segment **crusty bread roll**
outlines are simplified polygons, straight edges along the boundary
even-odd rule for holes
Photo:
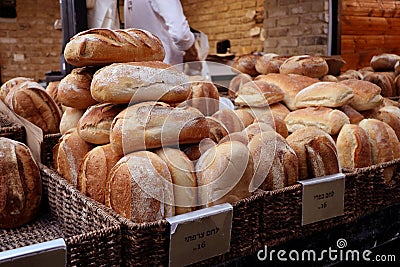
[[[396,54],[386,53],[381,53],[383,54],[376,55],[371,58],[370,63],[371,67],[376,71],[382,71],[389,70],[393,71],[395,66],[396,62],[400,61],[400,56]]]
[[[327,62],[329,70],[327,74],[327,75],[336,76],[340,75],[341,71],[341,69],[346,63],[340,55],[334,55],[332,56],[322,56],[323,59]]]
[[[51,81],[53,82],[49,82],[45,89],[46,91],[52,98],[58,106],[60,110],[63,110],[62,105],[58,98],[58,87],[61,81]]]
[[[298,161],[296,153],[294,151],[283,137],[274,131],[269,131],[267,132],[263,132],[258,134],[253,137],[247,146],[253,158],[255,171],[253,183],[254,187],[267,191],[280,189],[287,186],[292,185],[298,180]]]
[[[253,80],[253,78],[249,75],[245,73],[240,73],[238,74],[232,78],[229,84],[228,93],[229,98],[233,99],[237,96],[235,94],[242,85]]]
[[[380,95],[381,91],[380,87],[370,82],[361,80],[350,79],[339,82],[346,85],[353,89],[354,96],[350,104],[352,107],[358,111],[362,111],[372,109],[382,104],[383,99],[384,98]]]
[[[190,85],[188,76],[170,65],[159,61],[149,61],[145,62],[140,62],[118,63],[112,64],[99,70],[94,74],[90,89],[93,98],[100,102],[107,102],[115,104],[123,104],[147,101],[162,101],[168,103],[177,103],[185,101],[190,96]]]
[[[98,146],[89,151],[84,157],[81,165],[79,169],[78,177],[77,182],[77,188],[85,195],[105,205],[105,194],[107,189],[106,184],[107,178],[111,170],[122,157],[122,155],[119,155],[114,152],[110,144]]]
[[[339,107],[350,103],[354,96],[352,88],[342,83],[332,82],[319,82],[311,85],[305,88],[298,93],[295,98],[295,107],[300,108],[315,106],[332,107]]]
[[[397,76],[394,81],[394,84],[396,92],[396,96],[400,96],[400,75],[397,75]],[[399,70],[400,72],[400,68],[399,66]]]
[[[209,149],[217,144],[216,142],[209,138],[204,138],[206,139],[202,139],[199,143],[194,144],[182,145],[180,146],[180,150],[185,153],[190,160],[195,163],[201,156],[203,154]]]
[[[269,106],[269,111],[273,113],[274,115],[283,120],[284,120],[286,116],[290,113],[290,111],[284,104],[280,103],[277,103]]]
[[[303,55],[293,56],[285,60],[280,66],[280,74],[298,74],[314,78],[319,78],[327,74],[329,70],[328,65],[324,58],[319,56]]]
[[[274,113],[270,112],[265,112],[265,113],[257,118],[254,122],[260,122],[268,124],[272,128],[283,137],[286,138],[289,134],[288,129],[284,120],[275,115]]]
[[[246,147],[249,142],[250,141],[248,135],[247,136],[246,132],[243,131],[241,132],[237,132],[231,133],[226,136],[222,139],[221,139],[219,143],[222,143],[232,141],[238,141],[246,145]]]
[[[242,123],[244,127],[246,127],[254,122],[254,117],[249,111],[242,109],[236,109],[238,110],[234,110],[234,111],[239,118]]]
[[[291,110],[296,110],[295,101],[295,95],[303,89],[319,81],[318,79],[313,78],[297,74],[283,74],[272,73],[265,75],[260,75],[255,79],[261,79],[267,81],[276,85],[284,91],[285,95],[283,101],[286,106]]]
[[[280,71],[280,67],[284,61],[290,57],[291,56],[280,56],[276,54],[272,53],[268,53],[263,55],[256,60],[255,67],[256,71],[261,74],[275,73],[279,73]]]
[[[323,130],[329,134],[334,135],[338,134],[343,125],[350,123],[350,121],[346,114],[341,111],[337,109],[333,109],[324,107],[309,107],[300,109],[293,111],[286,116],[285,121],[289,132],[295,132],[296,130],[310,126],[315,126]]]
[[[6,97],[8,93],[14,89],[18,88],[19,85],[24,82],[34,82],[33,79],[25,77],[16,77],[6,81],[6,82],[1,85],[0,90],[0,101],[1,99],[4,103]]]
[[[364,129],[357,125],[349,124],[345,124],[342,128],[338,135],[336,142],[337,149],[339,162],[341,167],[349,169],[368,167],[372,164],[370,142],[367,134]]]
[[[112,103],[99,103],[88,108],[79,120],[76,127],[81,138],[87,142],[94,144],[106,144],[110,142],[110,133],[111,125],[113,120],[125,107],[125,106],[110,104]]]
[[[151,60],[163,60],[165,56],[165,51],[159,38],[150,32],[140,29],[122,29],[114,30],[102,28],[103,29],[90,29],[79,33],[72,37],[65,47],[64,54],[65,60],[70,64],[78,67],[100,65],[107,65],[112,63],[121,62],[146,61]]]
[[[213,114],[212,117],[218,119],[226,128],[228,132],[229,133],[242,131],[244,129],[244,125],[240,118],[238,116],[235,111],[228,109],[223,109]]]
[[[322,76],[320,79],[319,77],[320,81],[325,82],[338,82],[338,80],[336,76],[330,75],[326,75]]]
[[[214,117],[208,116],[206,117],[205,118],[208,126],[209,132],[209,138],[213,140],[213,141],[217,143],[223,138],[227,135],[229,134],[229,132],[226,126],[225,126],[223,122],[216,118]]]
[[[195,170],[193,162],[191,161],[185,153],[178,149],[170,148],[166,147],[166,148],[157,149],[155,152],[167,165],[170,172],[173,185],[174,200],[175,208],[175,214],[177,215],[193,211],[195,210],[198,202],[197,183],[197,179],[195,174]]]
[[[396,76],[398,76],[400,73],[400,60],[396,62],[394,66],[394,71]]]
[[[347,70],[343,73],[337,77],[338,81],[342,81],[344,80],[351,79],[362,80],[364,76],[359,71],[351,69]]]
[[[394,79],[389,75],[383,74],[385,73],[379,73],[375,72],[373,73],[367,74],[363,79],[363,80],[368,81],[377,85],[381,88],[381,95],[384,97],[391,97],[395,96],[395,88]]]
[[[235,58],[232,64],[232,69],[234,72],[243,73],[247,74],[251,76],[255,76],[259,75],[258,71],[256,70],[255,65],[256,62],[260,56],[255,54],[247,54],[236,57]]]
[[[107,180],[107,185],[108,189],[105,200],[106,206],[111,207],[119,214],[137,223],[157,221],[175,215],[174,205],[174,197],[171,176],[167,164],[158,156],[154,153],[149,151],[137,151],[129,154],[120,159],[112,169]]]
[[[275,129],[270,125],[264,122],[254,122],[243,130],[242,132],[246,134],[249,141],[256,135],[262,132],[270,131],[274,131],[275,133]]]
[[[394,131],[398,139],[400,140],[400,108],[395,106],[386,106],[381,108],[377,111],[378,112],[371,114],[373,115],[369,118],[373,118],[384,122],[388,124]]]
[[[387,162],[396,159],[400,157],[400,144],[398,139],[394,131],[387,123],[374,119],[363,119],[358,125],[365,130],[369,138],[371,148],[371,152],[372,164],[377,164]],[[384,175],[385,181],[389,181],[392,179],[396,166],[394,166],[389,168],[385,168]]]
[[[61,134],[65,134],[69,129],[76,128],[79,120],[82,116],[86,110],[82,109],[77,109],[69,107],[66,107],[64,112],[62,115],[60,123],[60,132]]]
[[[217,88],[212,82],[202,81],[190,82],[190,87],[191,93],[190,98],[185,104],[196,108],[202,112],[206,116],[210,116],[219,110],[219,93]]]
[[[286,139],[288,143],[293,149],[298,157],[299,165],[299,180],[324,176],[337,173],[341,171],[337,156],[337,151],[335,143],[331,136],[324,131],[316,127],[306,127],[296,131],[288,136]]]
[[[198,110],[191,107],[173,108],[162,102],[145,102],[130,106],[118,114],[114,119],[111,126],[110,137],[110,142],[113,146],[116,152],[126,154],[135,151],[146,149],[183,144],[198,143],[203,139],[209,137],[209,130],[207,121],[202,113]]]
[[[89,143],[85,142],[78,134],[77,128],[72,128],[62,135],[58,142],[53,149],[53,155],[54,167],[61,175],[64,178],[72,185],[77,188],[78,181],[77,177],[82,163],[85,156],[94,146]]]
[[[260,107],[266,107],[275,103],[281,102],[284,98],[284,91],[276,85],[263,80],[256,80],[243,84],[236,93],[235,104],[239,106]]]
[[[42,183],[39,169],[29,148],[24,144],[4,137],[0,137],[0,195],[0,228],[13,228],[21,226],[29,222],[37,215],[42,195]]]
[[[208,150],[200,157],[195,166],[199,189],[199,204],[203,206],[207,207],[227,202],[232,204],[240,200],[251,196],[251,190],[253,189],[252,180],[254,172],[254,168],[252,156],[246,146],[240,142],[233,141],[222,143],[217,145]]]
[[[18,88],[9,92],[6,97],[5,102],[15,113],[26,119],[40,128],[41,128],[44,134],[53,134],[59,132],[59,126],[61,118],[61,112],[57,105],[54,101],[40,84],[33,82],[23,82],[18,87]]]
[[[346,114],[349,118],[351,124],[358,124],[363,118],[364,120],[364,116],[352,107],[353,106],[348,105],[344,105],[341,107],[339,107],[339,110]]]

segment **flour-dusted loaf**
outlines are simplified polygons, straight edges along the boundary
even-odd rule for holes
[[[381,94],[381,88],[377,85],[371,82],[362,80],[353,79],[350,79],[339,82],[353,89],[354,96],[350,104],[352,107],[358,111],[363,111],[372,109],[377,107],[381,105],[383,101],[383,98]]]
[[[76,128],[79,120],[85,112],[87,110],[81,109],[77,109],[69,107],[66,107],[65,110],[62,115],[60,123],[60,133],[62,134],[66,133],[69,129]]]
[[[280,102],[284,99],[284,91],[276,85],[263,80],[256,80],[243,84],[236,93],[235,104],[239,106],[260,107],[266,107],[273,104]]]
[[[179,103],[185,101],[190,95],[190,85],[188,76],[170,65],[159,61],[147,61],[141,62],[117,63],[104,67],[96,72],[93,77],[90,90],[93,98],[100,102],[106,102],[116,104],[123,104],[147,101],[161,101],[169,103]]]
[[[159,38],[150,32],[140,29],[120,29],[116,30],[95,28],[80,32],[71,38],[65,47],[64,54],[65,60],[70,64],[77,67],[88,66],[108,65],[112,63],[121,62],[143,61],[158,60],[162,61],[165,56],[165,50]]]
[[[298,74],[314,78],[319,78],[327,74],[329,70],[329,67],[325,59],[319,56],[303,55],[296,55],[298,56],[293,56],[285,60],[280,66],[280,73],[285,74]]]
[[[0,88],[0,100],[5,101],[5,99],[8,93],[13,90],[17,88],[18,88],[19,85],[24,82],[34,82],[32,78],[22,77],[15,77],[11,79],[2,84]]]
[[[204,81],[191,81],[190,86],[191,92],[190,99],[187,100],[185,104],[196,108],[202,112],[206,116],[210,116],[219,110],[219,93],[217,88],[212,82]]]

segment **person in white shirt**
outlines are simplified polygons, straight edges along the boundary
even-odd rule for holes
[[[186,62],[198,60],[197,51],[195,47],[195,35],[191,32],[189,24],[183,12],[183,9],[179,0],[124,0],[124,28],[137,28],[146,30],[158,36],[162,42],[165,49],[166,54],[164,62],[173,65],[180,64]]]

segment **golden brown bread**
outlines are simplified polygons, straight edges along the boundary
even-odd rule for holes
[[[206,139],[203,139],[198,143],[195,144],[181,145],[179,149],[187,155],[189,159],[195,163],[201,156],[204,153],[209,149],[217,144],[216,142],[209,138],[204,138]]]
[[[106,66],[96,72],[93,77],[90,89],[92,97],[99,102],[107,102],[115,104],[124,104],[148,101],[162,101],[168,103],[177,103],[185,101],[190,96],[190,85],[188,76],[170,65],[159,61],[147,61],[143,62],[117,63]]]
[[[267,124],[283,137],[286,138],[289,134],[288,129],[284,120],[280,118],[272,112],[265,112],[265,113],[257,118],[254,122],[262,122]]]
[[[25,77],[16,77],[6,81],[6,82],[1,85],[0,90],[0,101],[1,99],[4,103],[6,97],[9,92],[17,88],[22,83],[27,81],[32,82],[34,82],[33,79]]]
[[[234,110],[234,111],[239,118],[242,123],[244,127],[246,127],[254,122],[254,117],[249,111],[242,109],[236,109],[238,110]]]
[[[258,121],[253,123],[244,129],[242,132],[246,134],[247,138],[249,141],[256,135],[262,132],[270,131],[274,131],[275,133],[275,129],[271,125],[264,122],[258,122]]]
[[[381,108],[377,111],[378,112],[372,114],[371,118],[377,119],[386,123],[393,129],[395,133],[399,140],[400,140],[400,108],[395,106],[386,106]]]
[[[263,80],[256,80],[243,84],[236,93],[235,104],[239,106],[260,107],[266,107],[273,104],[280,102],[284,99],[284,91],[276,85]]]
[[[349,169],[368,167],[368,166],[372,165],[371,152],[370,144],[368,136],[364,129],[357,125],[349,124],[345,124],[342,128],[338,135],[336,142],[337,149],[339,162],[341,167]]]
[[[0,213],[0,228],[15,228],[23,225],[29,222],[37,215],[42,195],[42,183],[39,169],[28,147],[24,144],[4,137],[0,137]]]
[[[107,180],[108,191],[106,193],[105,203],[119,214],[137,223],[157,221],[174,215],[174,197],[171,176],[167,164],[158,156],[154,153],[149,151],[139,151],[126,155],[120,159],[117,164],[113,167]]]
[[[370,63],[371,67],[376,71],[394,70],[394,65],[395,67],[396,62],[400,61],[400,56],[396,54],[387,53],[383,53],[381,54],[375,55],[371,58]]]
[[[26,119],[40,128],[41,128],[44,134],[51,134],[59,132],[59,126],[61,118],[61,112],[57,105],[54,101],[40,84],[33,82],[23,82],[16,89],[9,92],[4,102],[17,114]]]
[[[258,134],[253,137],[247,146],[253,158],[255,171],[253,185],[256,188],[268,191],[280,189],[284,187],[292,185],[298,181],[298,161],[296,153],[294,151],[283,137],[274,131],[269,131],[267,132],[263,132]]]
[[[209,138],[215,142],[217,143],[229,133],[228,129],[227,128],[219,119],[209,116],[208,116],[204,118],[206,119],[209,130]]]
[[[231,80],[229,84],[228,93],[229,98],[233,99],[236,97],[235,94],[240,87],[244,84],[253,80],[253,78],[249,75],[245,73],[240,73],[231,79]]]
[[[90,29],[74,35],[65,46],[64,55],[66,62],[72,65],[79,67],[85,66],[106,65],[118,62],[131,62],[136,61],[163,60],[165,56],[165,51],[159,38],[150,32],[140,29],[121,29],[117,30],[105,29]]]
[[[337,151],[335,143],[331,136],[324,131],[316,127],[306,127],[296,131],[288,136],[286,140],[296,153],[299,163],[299,180],[334,174],[341,171],[337,156]]]
[[[233,110],[229,109],[223,109],[213,114],[212,117],[217,119],[221,122],[222,122],[225,127],[229,133],[242,131],[244,128],[243,122],[241,120],[238,116]]]
[[[175,214],[177,215],[193,211],[196,209],[198,201],[197,184],[197,179],[195,174],[195,170],[193,162],[191,161],[185,153],[178,149],[171,148],[165,147],[166,148],[157,149],[155,152],[167,165],[170,172],[173,185],[174,200],[175,208]]]
[[[290,111],[284,104],[280,103],[275,103],[277,104],[270,105],[269,108],[270,112],[271,112],[279,118],[283,120],[284,120],[286,116],[290,113]]]
[[[210,116],[219,110],[219,93],[217,88],[212,82],[202,81],[190,82],[190,87],[191,93],[190,98],[185,104],[196,108],[202,112],[206,116]]]
[[[210,135],[207,121],[202,113],[198,110],[192,107],[174,108],[162,102],[145,102],[130,106],[118,114],[114,119],[111,126],[110,137],[110,142],[113,146],[116,152],[126,154],[134,151],[183,144],[197,143]]]
[[[248,135],[246,134],[247,133],[243,131],[241,132],[237,132],[231,133],[226,136],[222,139],[221,139],[219,143],[222,143],[230,141],[238,141],[246,145],[246,147],[249,142],[250,141]]]
[[[89,151],[83,158],[82,163],[80,167],[77,182],[77,188],[85,195],[105,205],[105,200],[106,184],[107,178],[111,170],[114,166],[119,160],[122,156],[115,153],[112,149],[111,144],[105,144],[107,145],[98,146]]]
[[[87,142],[94,144],[106,144],[110,142],[110,135],[111,125],[113,120],[125,107],[125,106],[110,104],[112,103],[102,103],[91,106],[87,109],[78,122],[76,127],[81,138]]]
[[[363,80],[368,81],[377,85],[381,88],[381,95],[384,97],[390,97],[395,96],[395,87],[394,80],[391,76],[384,73],[380,73],[374,72],[375,73],[370,73],[366,75],[363,79]]]
[[[351,69],[347,70],[336,78],[338,78],[338,81],[343,81],[349,79],[351,79],[362,80],[364,76],[363,75],[360,71],[355,70]]]
[[[351,124],[357,124],[365,117],[351,106],[349,105],[345,105],[341,107],[340,106],[339,110],[346,114],[349,118]]]
[[[236,57],[235,58],[232,64],[232,69],[234,72],[243,73],[247,74],[251,76],[255,76],[259,75],[258,71],[256,70],[255,65],[256,62],[260,56],[259,55],[251,54],[247,54]]]
[[[255,64],[255,68],[258,73],[262,74],[275,73],[279,73],[280,71],[280,67],[284,61],[290,57],[291,56],[280,56],[276,54],[271,53],[267,53],[258,58]]]
[[[200,157],[195,166],[198,183],[199,197],[199,205],[207,207],[227,202],[232,204],[244,198],[251,196],[251,190],[253,189],[252,182],[254,171],[253,159],[249,151],[245,145],[236,141],[222,143],[217,145],[208,150]]]
[[[353,89],[354,96],[350,104],[352,107],[358,111],[363,111],[375,108],[382,104],[383,98],[380,93],[381,93],[381,88],[375,84],[368,81],[352,79],[350,79],[339,82],[346,85]]]
[[[61,110],[62,110],[62,105],[58,98],[58,87],[61,81],[51,81],[53,82],[49,82],[45,89],[46,91],[52,98]]]
[[[285,60],[280,66],[280,74],[298,74],[314,78],[319,78],[327,74],[329,70],[328,65],[324,58],[319,56],[303,55],[293,56]]]
[[[90,90],[92,79],[96,69],[87,67],[81,68],[75,68],[59,82],[58,91],[57,97],[59,102],[64,106],[71,107],[79,109],[85,109],[92,105],[98,103],[92,96]]]
[[[319,77],[320,81],[327,82],[338,82],[338,80],[336,76],[330,75],[326,75],[322,76],[320,79]]]
[[[66,107],[64,112],[62,115],[60,123],[60,133],[63,134],[72,128],[76,128],[79,120],[85,112],[85,110],[83,109],[77,109],[69,107]]]

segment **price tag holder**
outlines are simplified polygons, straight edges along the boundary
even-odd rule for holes
[[[182,266],[194,263],[219,255],[229,252],[230,248],[231,233],[233,212],[233,207],[229,204],[224,204],[218,205],[184,214],[171,217],[166,219],[170,224],[170,239],[169,266]]]
[[[343,215],[344,213],[344,204],[345,182],[345,175],[342,173],[326,176],[305,180],[299,181],[302,185],[302,225],[306,225],[312,223]]]
[[[23,267],[65,267],[67,255],[66,254],[66,245],[63,239],[62,238],[50,241],[23,247],[2,252],[0,252],[0,267],[16,267],[14,266]]]

